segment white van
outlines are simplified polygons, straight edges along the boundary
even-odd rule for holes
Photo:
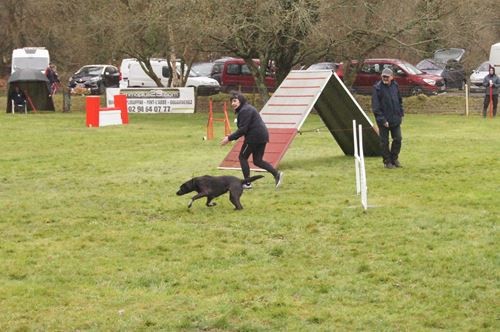
[[[12,53],[12,58],[11,73],[19,69],[35,69],[39,70],[44,73],[50,62],[50,58],[48,50],[43,47],[25,47],[23,48],[14,49]]]
[[[191,70],[186,82],[186,87],[194,87],[197,94],[200,95],[213,95],[220,92],[220,85],[215,79],[199,76]],[[137,61],[130,61],[128,68],[128,87],[158,87],[155,83],[143,70],[139,62]],[[166,60],[162,59],[151,59],[150,62],[155,73],[160,79],[163,85],[167,88],[170,75],[168,64]],[[180,65],[178,62],[177,69],[179,69]],[[123,71],[121,76],[124,76]]]
[[[490,52],[489,63],[495,67],[495,71],[496,75],[499,75],[500,73],[500,43],[496,43],[491,46]]]
[[[128,86],[128,80],[130,68],[130,65],[135,62],[137,62],[138,61],[134,58],[125,58],[124,60],[123,58],[120,67],[121,78],[119,82],[119,87],[122,88],[127,88]]]

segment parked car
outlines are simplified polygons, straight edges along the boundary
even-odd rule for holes
[[[364,60],[356,74],[355,80],[352,86],[352,90],[357,93],[364,94],[371,94],[373,85],[381,78],[381,73],[384,68],[390,68],[394,73],[394,79],[399,85],[402,96],[422,94],[431,95],[445,91],[446,86],[443,77],[424,73],[408,62],[398,59],[384,59],[368,59]]]
[[[489,70],[490,62],[486,61],[482,63],[471,73],[470,78],[470,87],[471,92],[484,92],[485,87],[483,85],[482,86],[484,77],[489,74]]]
[[[216,60],[212,68],[211,77],[217,80],[220,84],[223,91],[239,90],[244,91],[251,91],[255,90],[255,80],[250,70],[244,60],[240,58],[221,58],[223,59]],[[276,88],[276,81],[273,73],[269,69],[265,78],[265,83],[269,91],[274,91]],[[259,59],[253,61],[258,65],[260,65]]]
[[[343,77],[343,68],[342,63],[330,62],[319,62],[321,63],[316,63],[311,65],[306,69],[307,71],[316,70],[330,70],[334,71],[341,80]]]
[[[119,87],[120,73],[117,67],[110,65],[87,65],[82,67],[70,77],[68,87],[72,90],[78,87],[86,89],[92,94],[103,94],[108,87]]]
[[[186,87],[194,87],[198,95],[212,95],[220,93],[220,85],[216,80],[208,77],[199,76],[196,72],[190,71],[186,81]],[[138,61],[134,61],[129,64],[128,87],[157,87],[156,83],[144,72]],[[167,86],[170,76],[170,72],[167,60],[163,59],[150,59],[151,65],[155,73],[161,81],[164,86]],[[177,62],[176,66],[179,71],[180,65],[181,64]]]
[[[191,71],[195,72],[199,76],[206,77],[210,77],[214,63],[212,62],[200,62],[198,63],[193,63],[192,68],[191,66]]]
[[[457,88],[461,90],[464,88],[465,82],[465,71],[461,61],[465,53],[465,49],[455,48],[451,48],[447,49],[440,49],[434,52],[434,55],[432,59],[425,59],[419,62],[415,67],[416,67],[423,72],[436,75],[443,77],[447,88]]]

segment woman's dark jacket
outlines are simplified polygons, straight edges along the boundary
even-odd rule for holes
[[[379,125],[383,125],[387,121],[390,127],[392,127],[400,125],[404,112],[402,104],[402,98],[400,94],[398,84],[393,80],[388,86],[381,81],[377,82],[373,87],[372,100],[372,110]]]
[[[490,88],[489,81],[492,80],[493,85],[492,90],[492,94],[495,95],[499,93],[500,82],[500,78],[496,75],[495,74],[491,75],[489,74],[485,76],[483,80],[483,86],[486,87],[485,91],[485,95],[488,95],[489,97],[490,92]]]
[[[245,136],[245,143],[267,143],[269,140],[269,136],[267,128],[260,115],[255,108],[251,105],[247,103],[242,103],[235,111],[237,115],[237,125],[238,129],[227,138],[231,141],[236,140],[242,136]]]

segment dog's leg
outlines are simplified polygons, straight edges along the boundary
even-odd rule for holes
[[[218,205],[214,202],[212,202],[212,201],[214,197],[207,196],[207,200],[206,205],[208,207],[212,207]]]
[[[236,210],[240,210],[244,208],[243,207],[240,202],[240,198],[243,192],[242,188],[240,187],[236,188],[232,188],[230,191],[230,200],[235,207]]]
[[[192,208],[191,207],[194,201],[201,198],[206,196],[206,193],[198,193],[198,194],[192,197],[190,203],[188,204],[188,208]]]

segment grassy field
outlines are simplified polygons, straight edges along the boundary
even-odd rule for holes
[[[203,141],[206,114],[130,115],[130,125],[87,129],[83,111],[68,113],[18,115],[0,114],[0,139],[2,143],[0,166],[0,331],[141,331],[145,330],[184,331],[328,331],[364,330],[395,331],[499,331],[499,264],[498,225],[500,213],[500,119],[482,119],[477,113],[469,117],[456,114],[407,114],[403,128],[402,169],[385,170],[379,157],[366,159],[369,209],[364,212],[355,193],[354,159],[344,155],[317,115],[311,114],[280,165],[285,174],[283,187],[276,191],[269,173],[241,197],[245,210],[235,212],[226,195],[217,199],[217,207],[207,208],[198,200],[189,211],[186,207],[190,196],[175,196],[178,185],[193,176],[230,174],[240,176],[240,172],[216,170],[230,148],[217,145],[224,129],[216,127],[216,141]]]

